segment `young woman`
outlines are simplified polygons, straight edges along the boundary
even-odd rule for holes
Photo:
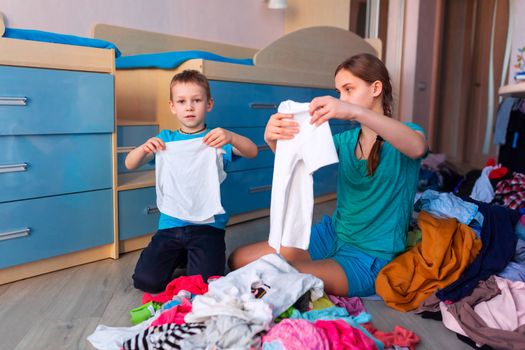
[[[331,218],[326,216],[313,227],[308,251],[289,247],[281,247],[281,254],[301,272],[312,274],[323,280],[327,293],[343,296],[367,296],[375,293],[374,285],[376,277],[381,268],[405,249],[405,241],[416,189],[421,158],[427,153],[428,145],[422,128],[412,123],[402,123],[392,118],[392,89],[387,69],[377,57],[367,54],[360,54],[347,59],[335,71],[335,86],[340,95],[339,99],[328,96],[314,98],[310,105],[311,122],[319,125],[333,118],[358,122],[360,126],[333,136],[339,160],[336,209]],[[265,132],[265,140],[274,152],[277,140],[291,139],[299,130],[291,115],[273,114],[268,122]],[[229,259],[230,269],[239,268],[264,255],[276,252],[265,241],[235,249]]]

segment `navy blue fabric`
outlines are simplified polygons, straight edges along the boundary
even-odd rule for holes
[[[165,290],[166,286],[172,280],[175,269],[183,264],[187,260],[186,275],[202,275],[205,282],[210,276],[224,275],[225,263],[225,231],[211,226],[184,226],[158,230],[148,245],[141,254],[135,268],[133,279],[135,288],[151,293],[157,293]]]
[[[81,46],[115,50],[115,57],[118,57],[122,54],[115,44],[110,42],[98,39],[81,37],[72,35],[61,34],[36,30],[9,28],[5,28],[4,38],[17,39],[35,41]]]
[[[246,65],[253,65],[253,58],[247,58],[243,59],[235,58],[230,58],[222,56],[210,52],[195,50],[190,51],[179,51],[159,53],[149,54],[143,54],[127,56],[122,56],[116,60],[116,69],[152,68],[172,69],[177,67],[186,61],[192,59],[200,59]]]
[[[502,271],[512,259],[515,253],[517,238],[514,231],[515,226],[520,217],[519,212],[505,207],[479,202],[466,197],[462,199],[477,204],[484,217],[481,233],[482,247],[478,255],[470,265],[465,270],[458,280],[446,287],[438,291],[436,294],[439,299],[443,301],[448,300],[455,302],[471,294],[472,290],[477,286],[478,282]]]

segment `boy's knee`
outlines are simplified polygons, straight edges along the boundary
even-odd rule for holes
[[[135,273],[132,277],[134,287],[144,292],[151,293],[158,293],[163,292],[167,284],[163,282],[153,280],[150,276],[142,275]]]

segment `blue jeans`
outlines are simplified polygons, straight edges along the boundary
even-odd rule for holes
[[[201,226],[184,226],[158,230],[148,245],[142,252],[135,268],[133,279],[135,288],[151,293],[156,293],[164,291],[165,287],[172,279],[174,271],[187,259],[187,275],[202,275],[205,282],[209,276],[224,275],[225,263],[225,231],[211,226],[203,225]]]

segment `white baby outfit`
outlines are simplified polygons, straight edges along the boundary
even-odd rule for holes
[[[307,249],[309,245],[313,207],[313,173],[320,168],[338,162],[338,158],[330,128],[327,122],[317,126],[310,124],[309,103],[299,103],[288,100],[279,104],[278,113],[294,114],[294,121],[299,123],[299,133],[289,140],[278,140],[276,148],[275,157],[271,199],[269,245],[279,252],[281,246],[292,247]]]

